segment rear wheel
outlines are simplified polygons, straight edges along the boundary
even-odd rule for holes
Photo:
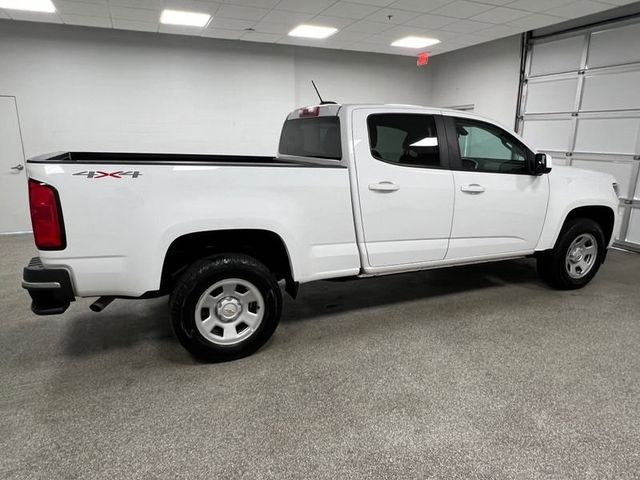
[[[554,249],[538,256],[537,262],[539,274],[545,282],[558,289],[568,290],[581,288],[588,284],[596,274],[603,261],[606,247],[604,235],[599,224],[588,218],[577,218],[568,221],[562,231]]]
[[[237,254],[217,255],[197,262],[184,273],[174,291],[170,304],[173,329],[181,344],[197,358],[207,361],[224,361],[236,359],[252,354],[268,340],[276,329],[281,314],[282,300],[280,289],[271,272],[261,263],[249,256]]]

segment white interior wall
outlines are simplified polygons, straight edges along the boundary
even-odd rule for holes
[[[355,55],[351,52],[323,49],[297,49],[295,53],[295,105],[299,106],[317,102],[317,97],[310,83],[312,79],[316,82],[323,99],[346,103],[396,103],[426,105],[431,104],[430,91],[430,81],[431,71],[427,69],[417,69],[414,58],[384,55],[373,53],[359,53]]]
[[[431,68],[430,96],[434,106],[447,107],[473,104],[475,113],[497,120],[510,129],[514,129],[518,97],[520,67],[521,63],[521,35],[509,37],[432,57],[427,68]]]
[[[416,70],[413,58],[199,38],[6,21],[0,20],[0,94],[16,96],[26,156],[62,150],[148,151],[198,153],[272,154],[276,152],[280,128],[286,114],[294,108],[317,101],[309,80],[315,79],[325,98],[341,101],[429,104],[429,70]]]
[[[299,106],[317,102],[309,81],[315,79],[324,98],[341,102],[404,103],[443,106],[474,104],[476,112],[496,119],[509,127],[513,127],[516,109],[520,60],[520,37],[516,36],[436,56],[426,68],[416,68],[414,58],[396,56],[189,37],[18,22],[0,20],[0,94],[15,96],[17,100],[26,156],[61,150],[101,150],[218,153],[273,154],[276,150],[280,127],[286,113]]]

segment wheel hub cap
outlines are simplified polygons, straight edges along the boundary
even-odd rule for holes
[[[581,261],[584,255],[584,249],[579,247],[577,247],[571,252],[570,256],[570,260],[577,263]]]
[[[229,322],[233,321],[241,314],[242,310],[242,305],[238,299],[234,297],[228,296],[230,297],[225,297],[219,301],[216,306],[216,313],[218,317],[221,321],[225,322]]]
[[[249,281],[238,278],[228,278],[219,281],[207,288],[201,295],[196,305],[194,314],[196,327],[201,335],[210,342],[217,345],[230,345],[237,344],[247,339],[257,331],[264,317],[265,311],[265,300],[259,289]]]
[[[586,276],[591,271],[597,260],[598,250],[598,244],[596,238],[590,233],[584,233],[576,237],[567,251],[566,256],[566,266],[567,272],[572,279],[580,279]]]

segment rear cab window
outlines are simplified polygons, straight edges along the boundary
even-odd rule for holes
[[[280,138],[279,153],[285,155],[325,159],[338,160],[342,159],[340,121],[338,116],[317,116],[305,118],[293,118],[285,121]]]

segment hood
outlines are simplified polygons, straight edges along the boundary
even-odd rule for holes
[[[605,183],[609,184],[616,183],[616,178],[612,175],[607,173],[574,167],[564,166],[554,166],[549,174],[550,175],[557,179],[561,179],[568,183],[575,181],[583,181],[599,183]]]

